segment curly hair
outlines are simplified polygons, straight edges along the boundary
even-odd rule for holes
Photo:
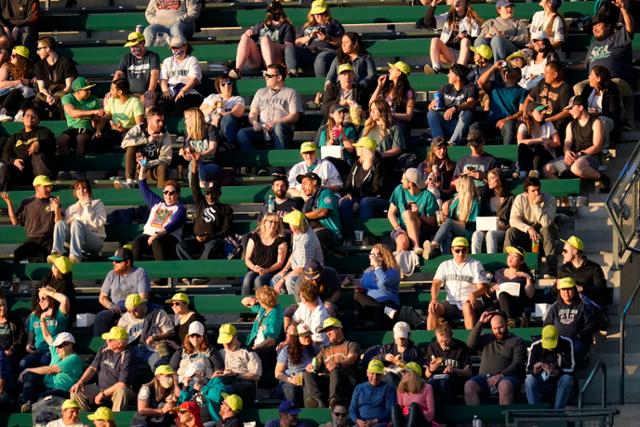
[[[382,259],[383,265],[383,269],[394,269],[399,270],[398,264],[395,257],[389,248],[385,244],[378,243],[373,246],[371,250],[375,249],[379,251]]]
[[[274,307],[278,304],[278,295],[272,286],[262,286],[256,290],[256,298],[260,304],[272,309]]]
[[[13,80],[30,79],[33,75],[33,70],[34,66],[32,62],[26,58],[20,55],[15,55],[17,63],[15,64],[8,62],[8,68],[9,74]]]
[[[189,335],[185,335],[183,342],[183,352],[190,354],[198,352],[198,353],[202,353],[206,352],[210,349],[210,345],[206,336],[207,335],[203,335],[203,339],[199,347],[200,348],[195,348],[191,343],[189,339]]]

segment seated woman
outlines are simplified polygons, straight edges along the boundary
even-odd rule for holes
[[[177,37],[172,37],[170,41],[170,47],[172,54],[163,61],[160,74],[160,84],[162,95],[159,99],[157,106],[167,113],[167,115],[177,116],[181,116],[186,109],[193,107],[198,107],[202,102],[202,95],[196,90],[196,86],[202,81],[202,71],[198,59],[191,55],[192,49],[191,45],[181,38]]]
[[[107,218],[105,206],[101,200],[92,198],[92,188],[89,180],[83,179],[75,182],[73,186],[73,194],[77,201],[66,209],[64,218],[56,222],[54,230],[54,237],[51,255],[61,255],[65,253],[65,243],[69,242],[69,258],[73,264],[81,263],[84,253],[99,253],[106,237],[105,226]]]
[[[222,169],[214,161],[215,156],[219,145],[219,134],[213,125],[207,124],[203,113],[199,108],[193,107],[184,111],[185,128],[186,130],[184,146],[179,150],[179,154],[189,163],[189,181],[191,184],[191,177],[193,172],[190,161],[195,160],[193,155],[197,154],[199,185],[204,188],[207,182],[216,181],[221,181],[222,177]]]
[[[472,254],[477,254],[482,253],[483,244],[486,244],[486,254],[498,253],[499,249],[503,242],[509,223],[511,208],[514,198],[509,189],[508,184],[499,168],[495,168],[487,171],[487,186],[490,191],[484,192],[481,201],[480,211],[482,216],[493,216],[498,218],[498,226],[496,230],[484,231],[475,230],[472,236]]]
[[[285,399],[294,402],[300,407],[304,405],[303,398],[303,376],[306,366],[312,362],[312,360],[318,352],[318,349],[314,347],[312,339],[312,332],[307,324],[301,323],[295,329],[295,334],[287,334],[287,339],[285,345],[278,352],[275,370],[275,377],[279,382],[279,386]]]
[[[544,73],[547,63],[554,61],[559,62],[559,58],[546,33],[542,31],[531,32],[532,59],[521,70],[522,75],[518,84],[523,88],[527,90],[531,90],[537,86],[544,78]]]
[[[170,363],[171,368],[175,371],[181,383],[192,365],[197,365],[198,369],[202,371],[205,377],[208,378],[215,372],[224,370],[224,362],[220,357],[215,347],[209,343],[207,339],[205,326],[199,321],[195,321],[190,324],[181,346],[172,356]]]
[[[174,425],[174,414],[178,396],[175,371],[168,365],[160,365],[155,370],[153,380],[141,386],[137,398],[137,411],[131,422],[131,427],[168,427]]]
[[[22,122],[23,110],[27,103],[35,97],[35,93],[31,85],[33,74],[34,63],[29,59],[29,49],[24,46],[15,46],[12,51],[9,62],[5,62],[0,68],[0,122],[7,122],[11,121]]]
[[[394,343],[384,344],[380,350],[380,355],[375,357],[384,363],[386,372],[382,380],[397,387],[401,380],[402,372],[409,363],[413,362],[423,366],[424,359],[423,352],[410,338],[410,327],[408,323],[401,321],[394,324],[393,331]]]
[[[425,65],[424,70],[426,74],[431,74],[441,72],[444,65],[450,65],[456,63],[466,66],[470,58],[470,49],[475,38],[479,36],[483,21],[467,0],[460,0],[450,3],[450,7],[447,12],[434,16],[436,7],[442,0],[421,0],[427,7],[425,17],[416,23],[420,26],[434,29],[443,28],[439,37],[430,38],[430,57],[431,65]]]
[[[58,256],[54,255],[47,258],[47,262],[52,264],[51,269],[46,272],[32,293],[32,307],[36,307],[39,302],[39,291],[43,288],[52,289],[63,294],[68,298],[70,307],[69,314],[71,319],[74,319],[76,294],[75,287],[73,281],[72,264],[69,258],[65,256]]]
[[[400,281],[400,274],[397,262],[393,254],[388,247],[382,244],[375,244],[369,254],[369,261],[370,265],[364,272],[354,293],[354,300],[356,304],[356,317],[358,326],[367,321],[373,321],[377,326],[384,327],[391,323],[400,303],[398,294]]]
[[[527,177],[533,171],[539,177],[545,164],[556,158],[556,150],[561,147],[560,137],[552,122],[545,121],[545,114],[546,106],[538,104],[534,102],[530,102],[523,117],[523,122],[519,125],[517,133],[518,155],[518,163],[521,178]]]
[[[405,140],[403,134],[395,124],[391,110],[388,104],[381,99],[377,99],[370,104],[369,118],[365,121],[363,130],[360,136],[362,137],[367,136],[374,140],[383,159],[390,158],[395,158],[401,154],[405,148]]]
[[[430,427],[434,421],[435,411],[435,405],[433,389],[422,377],[422,366],[418,363],[414,362],[406,363],[406,368],[397,389],[397,403],[392,412],[392,421],[394,426],[419,427]]]
[[[205,98],[200,106],[200,110],[203,112],[206,123],[211,124],[222,138],[218,141],[224,140],[227,143],[233,145],[239,128],[239,121],[243,116],[245,109],[245,105],[244,98],[234,94],[235,90],[234,80],[230,78],[226,72],[215,79],[214,86],[217,93],[213,93]]]
[[[345,162],[349,165],[353,164],[355,150],[354,143],[357,138],[357,132],[355,126],[347,119],[350,117],[349,110],[349,106],[335,103],[328,108],[328,121],[320,127],[317,133],[316,140],[317,146],[321,147],[326,146],[338,146],[342,148],[342,157],[338,163],[342,164]]]
[[[350,65],[353,72],[353,80],[358,89],[367,94],[371,93],[375,84],[376,70],[375,64],[372,57],[367,51],[359,34],[355,32],[347,32],[342,36],[340,45],[336,53],[336,57],[332,62],[326,77],[325,84],[325,91],[330,86],[336,86],[338,83],[340,71],[339,72],[340,65],[346,64]]]
[[[551,45],[554,49],[560,49],[566,40],[565,20],[558,10],[562,4],[562,0],[543,0],[538,3],[544,10],[535,12],[532,17],[530,27],[530,32],[532,35],[537,32],[545,32]]]
[[[456,164],[448,155],[448,145],[446,141],[443,137],[436,137],[432,139],[430,150],[427,151],[427,157],[417,168],[421,173],[427,182],[429,177],[433,177],[431,186],[427,183],[427,188],[429,191],[438,190],[438,196],[435,197],[443,201],[449,200],[454,192],[454,188],[451,185]]]
[[[38,289],[38,302],[32,308],[32,312],[27,318],[25,329],[28,335],[28,341],[26,347],[26,351],[27,355],[21,360],[19,365],[22,370],[35,366],[40,366],[47,365],[51,360],[51,354],[49,350],[48,343],[43,334],[42,322],[46,322],[47,332],[52,336],[56,336],[67,329],[70,306],[69,298],[62,293],[52,288],[47,287]]]
[[[51,362],[45,366],[25,368],[20,374],[17,380],[23,384],[22,392],[19,398],[21,405],[21,413],[30,412],[32,404],[45,397],[53,395],[69,399],[69,390],[80,378],[83,372],[84,365],[82,360],[74,349],[75,339],[72,334],[65,332],[58,333],[54,339],[49,332],[46,322],[46,315],[44,312],[41,317],[41,332],[51,354]]]
[[[268,3],[265,19],[243,33],[238,44],[235,62],[235,68],[229,71],[229,77],[236,80],[241,78],[244,69],[258,70],[271,64],[281,64],[285,62],[285,49],[289,46],[293,47],[295,39],[295,29],[285,12],[282,5],[279,1],[275,0]]]
[[[249,270],[244,277],[241,292],[242,295],[249,295],[263,286],[269,285],[272,277],[283,268],[286,261],[288,244],[284,236],[284,231],[282,222],[279,216],[275,213],[268,213],[262,217],[256,231],[249,235],[245,252],[245,264]]]
[[[145,120],[145,110],[140,98],[131,93],[129,81],[124,78],[112,82],[110,87],[109,98],[104,104],[104,108],[107,118],[110,119],[110,134],[109,138],[115,145],[119,145],[124,135],[132,128],[136,125],[142,124]],[[110,147],[104,147],[104,150],[109,151]]]
[[[516,319],[520,318],[524,311],[525,307],[532,305],[535,292],[533,277],[524,261],[526,252],[521,248],[509,246],[504,249],[507,254],[507,267],[497,270],[494,275],[492,284],[487,293],[498,303],[499,309],[506,314],[508,321],[508,327],[512,328],[516,327]],[[506,287],[513,287],[513,285],[517,285],[516,289],[507,290]]]
[[[431,242],[427,240],[423,243],[424,247],[423,258],[428,259],[437,252],[446,254],[450,253],[450,245],[453,238],[458,237],[470,238],[475,228],[475,222],[479,212],[480,204],[475,195],[475,189],[473,179],[465,175],[461,175],[456,181],[456,185],[457,193],[453,199],[443,204],[442,211],[443,223],[440,225],[436,234]]]
[[[410,73],[410,66],[400,60],[394,64],[389,64],[389,68],[388,75],[383,75],[379,77],[377,86],[369,102],[370,106],[376,100],[380,99],[386,102],[390,109],[395,124],[402,132],[406,140],[410,135],[410,124],[413,117],[415,102],[415,95],[407,77]]]
[[[184,293],[180,292],[175,294],[164,302],[168,305],[169,303],[174,314],[172,319],[175,326],[175,341],[178,345],[183,343],[188,334],[191,323],[195,322],[201,319],[202,316],[190,309],[189,305],[190,301],[189,297]]]
[[[620,141],[621,135],[621,130],[623,126],[622,119],[622,112],[623,104],[618,86],[611,79],[611,74],[608,68],[601,65],[596,65],[591,70],[589,74],[588,81],[589,88],[585,87],[582,92],[582,95],[587,97],[589,115],[599,117],[603,124],[604,142],[604,147],[614,148],[617,141]]]

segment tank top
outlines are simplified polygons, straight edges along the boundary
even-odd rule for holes
[[[281,243],[285,242],[284,238],[280,236],[277,237],[271,245],[267,246],[263,244],[259,235],[255,232],[250,235],[249,239],[253,240],[254,244],[254,248],[252,253],[251,260],[253,263],[263,268],[269,268],[277,262],[278,256],[278,248]]]
[[[571,120],[571,128],[573,140],[572,151],[577,152],[587,149],[593,145],[593,123],[596,118],[592,116],[589,116],[587,123],[583,126],[580,125],[579,120]]]

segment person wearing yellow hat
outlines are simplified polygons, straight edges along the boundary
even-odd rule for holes
[[[131,49],[121,57],[118,67],[114,74],[112,81],[126,80],[129,84],[130,92],[142,101],[146,109],[154,105],[157,99],[157,93],[160,70],[160,59],[158,53],[146,49],[144,34],[137,32],[130,32],[124,47]]]
[[[50,427],[88,427],[80,421],[80,413],[81,409],[78,403],[71,399],[65,399],[60,408],[61,418],[50,422],[45,426]]]
[[[472,329],[479,315],[484,311],[484,305],[481,298],[485,293],[489,282],[482,264],[476,259],[469,257],[469,243],[466,237],[455,237],[451,243],[451,251],[454,258],[443,262],[437,268],[431,288],[431,300],[428,306],[427,329],[433,331],[439,318],[443,318],[448,321],[462,318],[466,329]],[[447,296],[445,302],[439,302],[439,295],[441,287],[445,289]]]
[[[170,424],[173,418],[172,412],[175,406],[175,403],[178,398],[178,389],[174,383],[177,379],[176,372],[168,365],[158,365],[154,372],[154,378],[149,382],[141,386],[137,398],[137,411],[132,420],[131,425],[137,426],[148,425],[158,423],[162,425],[166,425]]]
[[[381,380],[384,373],[384,366],[382,361],[374,359],[368,363],[366,375],[367,375],[367,382],[357,385],[353,392],[349,409],[350,416],[356,423],[356,425],[385,425],[391,421],[391,413],[396,403],[396,394],[394,386]]]
[[[10,66],[11,72],[7,74],[4,81],[12,84],[4,90],[6,90],[0,103],[0,122],[22,121],[23,113],[22,106],[26,104],[28,99],[34,96],[34,91],[27,85],[22,84],[31,79],[34,66],[33,62],[29,58],[29,50],[27,47],[18,45],[11,50],[11,54],[8,65]],[[13,117],[18,117],[18,121]]]
[[[381,99],[389,105],[394,122],[404,136],[405,140],[409,137],[410,123],[413,117],[415,102],[415,95],[408,79],[411,70],[409,65],[402,61],[398,61],[393,64],[388,64],[389,68],[388,75],[382,75],[378,78],[376,88],[371,96],[371,100]]]
[[[114,419],[113,412],[108,408],[103,406],[99,406],[93,414],[87,415],[87,418],[93,422],[95,427],[116,427]]]
[[[576,288],[585,303],[589,304],[598,313],[602,313],[611,302],[611,298],[606,279],[601,266],[597,263],[588,259],[585,255],[585,246],[583,240],[573,234],[566,240],[561,240],[564,244],[562,252],[563,263],[559,269],[558,274],[559,278],[570,277],[576,281]]]
[[[301,175],[312,172],[318,176],[321,180],[321,185],[327,187],[333,191],[339,191],[344,186],[340,174],[332,162],[326,159],[320,159],[317,152],[318,146],[313,142],[307,141],[300,144],[300,154],[303,160],[295,164],[290,170],[288,175],[289,189],[289,193],[290,197],[303,197],[303,192],[302,183],[297,178]]]
[[[397,388],[397,405],[393,407],[392,416],[392,425],[399,425],[414,426],[429,425],[433,422],[435,413],[435,402],[432,386],[425,381],[422,376],[422,368],[419,363],[414,362],[410,362],[405,365],[405,370]]]
[[[175,339],[182,343],[188,335],[189,328],[192,323],[197,321],[200,315],[189,307],[190,300],[187,294],[180,292],[175,294],[170,298],[164,301],[165,303],[170,305],[174,315],[173,321],[175,325]]]
[[[549,401],[552,397],[553,409],[564,409],[572,392],[575,363],[574,349],[571,340],[561,335],[556,327],[552,325],[547,325],[542,328],[541,339],[533,342],[530,349],[526,369],[525,389],[528,403],[533,405]]]
[[[220,416],[222,425],[232,427],[239,427],[243,425],[240,418],[240,414],[243,408],[243,399],[239,395],[235,394],[222,393],[223,400],[220,406]]]
[[[325,112],[327,119],[318,130],[318,136],[317,141],[320,148],[328,146],[333,146],[340,147],[340,151],[332,156],[332,161],[337,163],[342,168],[346,169],[348,165],[353,163],[355,151],[353,144],[357,139],[357,133],[350,112],[352,107],[347,103],[335,102],[330,104]]]
[[[342,57],[338,66],[338,58],[332,62],[331,68],[326,80],[322,100],[321,111],[327,119],[329,116],[329,110],[331,106],[338,104],[349,108],[349,113],[345,118],[345,123],[351,123],[357,127],[364,121],[363,107],[368,105],[370,94],[368,87],[370,82],[368,80],[360,83],[357,81],[364,77],[359,75],[366,72],[366,64],[363,64],[361,60],[362,56],[357,54],[355,51],[350,55],[345,52],[341,51],[341,56],[355,57],[353,64],[345,58]],[[341,48],[342,50],[352,48],[354,43],[351,38],[360,40],[357,33],[346,33],[342,38],[343,42]],[[369,79],[373,79],[372,75]]]

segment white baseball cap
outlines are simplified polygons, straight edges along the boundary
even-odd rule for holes
[[[405,339],[409,337],[410,329],[410,328],[409,324],[403,321],[400,321],[395,324],[393,328],[393,333],[394,339],[401,338],[405,338]]]
[[[57,347],[65,343],[76,343],[76,341],[74,337],[71,333],[66,332],[62,332],[57,335],[52,343],[52,347]]]
[[[204,336],[205,334],[205,327],[202,323],[198,321],[194,321],[189,325],[188,332],[187,336],[193,335],[197,335]]]

